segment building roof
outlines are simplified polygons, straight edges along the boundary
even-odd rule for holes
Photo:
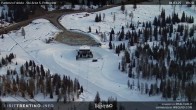
[[[80,47],[79,50],[90,50],[90,47],[86,45],[84,45]]]

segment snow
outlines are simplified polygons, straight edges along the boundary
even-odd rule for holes
[[[79,49],[82,50],[90,50],[90,47],[86,45],[81,46]]]
[[[118,7],[113,8],[97,12],[93,13],[82,12],[82,13],[71,14],[64,16],[61,18],[59,20],[63,26],[67,28],[68,29],[77,29],[86,32],[90,31],[89,30],[89,25],[91,28],[92,34],[95,34],[96,30],[98,30],[98,32],[106,32],[107,36],[109,36],[109,33],[113,27],[115,34],[117,34],[117,32],[121,31],[122,26],[124,26],[125,28],[125,32],[126,32],[131,29],[125,27],[128,22],[129,26],[131,22],[131,18],[129,16],[130,13],[133,12],[133,23],[136,27],[138,22],[142,22],[151,21],[152,24],[155,16],[158,17],[160,14],[162,9],[165,9],[166,16],[172,16],[172,15],[174,8],[170,5],[160,5],[162,6],[156,5],[137,5],[137,9],[135,10],[134,10],[132,5],[126,5],[127,15],[120,10],[120,6]],[[194,17],[194,21],[196,21],[196,10],[193,8],[189,8],[185,5],[179,6],[181,5],[177,5],[175,8],[175,11],[179,16],[180,19],[183,11],[184,11],[187,16],[191,16],[190,15]],[[97,14],[101,14],[102,18],[103,21],[96,23],[95,20],[96,13]],[[116,19],[117,20],[113,21],[114,13]],[[97,38],[98,34],[94,37],[98,40],[100,40],[101,39]],[[105,17],[104,21],[103,18],[103,13],[105,13]],[[140,24],[139,27],[140,30],[140,26],[143,24]],[[85,16],[88,14],[90,16]]]
[[[37,23],[49,23],[49,21],[45,19],[35,19],[37,20],[34,20],[31,22],[36,24]]]
[[[16,68],[19,72],[19,65],[21,65],[25,63],[26,61],[33,60],[38,61],[30,54],[35,51],[40,51],[38,50],[43,49],[48,45],[45,43],[45,39],[52,37],[54,37],[61,31],[54,27],[48,20],[42,19],[38,19],[36,20],[35,20],[30,24],[24,27],[23,27],[25,31],[25,38],[24,40],[24,36],[21,35],[21,29],[16,31],[13,31],[7,34],[4,34],[4,39],[0,39],[0,45],[1,43],[0,50],[0,57],[5,57],[5,55],[9,55],[8,54],[13,52],[17,56],[16,59],[13,60],[14,64],[11,64],[6,67],[2,67],[0,70],[0,75],[5,74],[8,67],[11,68],[15,69]],[[35,96],[35,99],[42,101],[42,100],[46,100],[50,101],[49,97],[45,99],[40,95],[36,95],[38,96]],[[7,97],[2,97],[2,100],[9,100],[17,101],[16,99],[10,96],[5,96]],[[18,96],[17,99],[19,99],[23,101],[24,99]],[[19,63],[18,64],[18,66],[15,65],[15,62]],[[39,64],[42,64],[40,63],[36,62]]]
[[[106,33],[107,39],[108,41],[109,39],[109,34],[112,28],[114,29],[115,33],[115,37],[118,37],[117,32],[121,31],[122,26],[124,26],[125,28],[125,33],[131,29],[126,27],[126,26],[127,22],[130,26],[131,21],[131,17],[130,19],[129,15],[132,11],[134,15],[132,22],[136,27],[138,25],[138,29],[142,29],[142,24],[137,24],[139,22],[144,22],[149,21],[153,22],[155,15],[157,18],[160,14],[162,9],[165,9],[166,16],[172,16],[172,15],[174,8],[170,5],[161,5],[163,6],[155,5],[137,5],[137,9],[135,10],[134,10],[132,5],[126,5],[127,12],[128,14],[127,15],[120,10],[120,7],[117,7],[105,10],[99,12],[91,13],[84,12],[80,13],[66,15],[60,18],[59,20],[62,25],[66,28],[72,30],[77,30],[82,33],[86,33],[103,44],[101,48],[108,48],[108,42],[102,42],[101,39],[100,34],[96,34],[96,29],[100,33]],[[114,52],[106,49],[107,54],[106,52],[101,52],[103,56],[102,55],[103,62],[101,72],[98,73],[104,73],[100,76],[95,77],[99,78],[92,81],[97,80],[102,77],[103,77],[101,81],[104,82],[102,85],[103,88],[110,88],[110,90],[124,98],[123,100],[140,101],[144,100],[153,101],[157,101],[162,100],[160,95],[149,97],[138,92],[138,91],[135,86],[135,90],[128,90],[126,83],[129,80],[126,73],[122,74],[117,68],[118,64],[121,60],[117,55],[114,55]],[[196,15],[195,11],[196,11],[194,8],[189,8],[184,5],[180,6],[175,6],[175,12],[178,13],[180,19],[183,11],[184,11],[187,16],[191,16],[190,15],[194,17],[194,22],[196,19]],[[155,84],[159,85],[160,82],[156,82],[155,79],[146,80],[140,79],[140,82],[151,84]],[[95,18],[96,14],[101,14],[102,18],[102,21],[97,23],[95,22]],[[131,53],[136,50],[136,46],[132,46],[131,48],[130,46]],[[114,41],[111,43],[115,43],[115,45],[119,45],[122,41]],[[136,79],[131,79],[130,82],[134,81],[136,86],[138,80]],[[149,42],[149,45],[152,46],[154,42]],[[89,29],[90,26],[91,28],[91,33],[88,33]],[[105,18],[103,21],[103,14],[105,14]],[[115,22],[113,19],[115,13]],[[190,28],[193,24],[189,24]],[[127,43],[127,41],[123,41],[123,42]],[[109,82],[113,82],[110,85]],[[104,62],[104,59],[108,59],[106,60]],[[117,59],[118,60],[113,60],[113,59]],[[177,26],[176,24],[175,29]],[[135,94],[133,95],[130,94]]]
[[[118,65],[122,58],[114,53],[113,50],[108,49],[107,43],[103,42],[101,47],[90,47],[93,54],[93,58],[87,59],[76,60],[75,58],[77,51],[80,46],[71,46],[55,42],[47,44],[45,42],[46,39],[56,36],[60,31],[47,20],[43,19],[37,19],[28,25],[24,27],[25,32],[25,36],[21,36],[21,29],[14,31],[4,35],[5,39],[0,39],[0,56],[4,56],[12,52],[16,55],[16,59],[13,60],[19,64],[23,64],[25,61],[34,60],[38,64],[43,64],[44,67],[50,69],[51,73],[57,73],[61,75],[69,75],[72,79],[75,78],[79,79],[79,81],[84,88],[84,93],[78,100],[88,101],[92,101],[97,91],[99,92],[102,100],[107,100],[109,96],[117,97],[118,101],[161,101],[161,94],[149,97],[148,95],[141,94],[137,88],[138,87],[134,87],[134,90],[130,90],[127,86],[127,82],[129,79],[132,84],[133,80],[136,86],[139,79],[130,79],[127,77],[128,73],[123,73],[118,70]],[[103,22],[95,23],[94,21],[96,13],[87,13],[90,16],[85,16],[86,12],[66,15],[59,19],[62,25],[68,29],[77,29],[88,33],[88,27],[91,26],[92,32],[89,36],[93,37],[101,42],[99,35],[95,34],[96,29],[101,32],[105,32],[108,34],[113,27],[116,32],[120,31],[122,26],[125,26],[126,22],[131,22],[130,18],[125,16],[120,9],[120,7],[116,7],[114,8],[105,10],[97,13],[105,13],[106,17]],[[140,22],[153,20],[154,16],[158,16],[162,8],[166,9],[166,14],[172,14],[171,8],[173,7],[165,5],[159,9],[160,6],[138,5],[136,10],[134,11],[131,5],[125,7],[128,9],[129,14],[132,10],[134,14],[133,23],[136,24],[139,20]],[[189,10],[189,9],[183,6],[182,8],[176,8],[176,12],[182,13],[184,10],[188,15],[192,15],[196,20],[196,15],[193,10]],[[140,82],[152,84],[160,84],[155,79],[151,79],[141,80],[140,78]],[[44,98],[41,94],[35,95],[35,99],[41,101],[46,100],[50,100],[49,97]],[[16,100],[10,96],[5,96],[7,97],[2,97],[2,100]],[[0,74],[5,74],[6,70],[6,66],[0,69]],[[116,19],[113,23],[113,15],[115,11]],[[99,60],[96,62],[91,62],[94,58]],[[136,48],[135,46],[130,48],[133,50]],[[120,44],[122,42],[115,42],[116,44]],[[9,66],[17,68],[13,65],[7,65]],[[24,100],[18,96],[19,100]],[[125,28],[125,32],[129,29]]]
[[[61,31],[59,30],[50,23],[42,19],[38,19],[40,20],[35,20],[37,24],[32,23],[24,27],[23,27],[26,34],[25,39],[21,34],[21,30],[13,31],[7,34],[4,34],[5,38],[0,40],[1,57],[12,52],[17,55],[15,60],[14,58],[14,62],[18,61],[18,66],[26,62],[24,61],[34,60],[36,63],[41,64],[45,67],[51,70],[52,73],[58,73],[62,75],[68,75],[72,78],[78,78],[80,83],[84,86],[85,93],[81,97],[86,101],[90,101],[94,100],[94,96],[98,90],[102,99],[107,100],[108,97],[112,96],[117,98],[122,101],[133,100],[137,101],[144,100],[157,100],[161,97],[141,98],[143,97],[148,97],[140,94],[136,91],[129,91],[126,84],[128,79],[127,74],[122,75],[117,69],[118,63],[120,61],[120,57],[119,57],[112,52],[107,49],[103,48],[96,47],[92,47],[91,50],[94,55],[94,58],[98,59],[98,62],[92,62],[92,59],[81,60],[75,61],[76,50],[80,47],[78,46],[70,46],[56,42],[48,44],[44,43],[44,39],[51,37],[53,37]],[[49,97],[44,97],[40,94],[35,96],[35,99],[41,101],[45,100],[49,100]],[[18,101],[10,96],[5,96],[7,97],[2,97],[2,100],[9,100]],[[6,67],[4,67],[0,70],[0,74],[6,74]],[[19,67],[15,67],[13,63],[12,65],[7,65],[13,68],[18,68],[17,70],[19,71]],[[18,99],[22,100],[21,96],[17,96]],[[119,60],[113,60],[117,58]],[[138,94],[136,95],[130,95],[132,94]]]

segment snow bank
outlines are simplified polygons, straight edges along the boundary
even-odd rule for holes
[[[33,20],[32,23],[49,23],[49,21],[45,19],[35,19],[37,20]]]

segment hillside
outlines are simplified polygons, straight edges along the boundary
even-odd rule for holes
[[[0,68],[0,75],[12,81],[7,81],[15,84],[12,80],[16,79],[16,75],[9,74],[8,70],[16,70],[19,76],[23,76],[20,69],[22,65],[27,75],[25,77],[25,81],[34,77],[38,77],[43,75],[31,76],[31,71],[39,73],[34,66],[24,68],[31,59],[42,71],[41,73],[47,73],[46,77],[43,76],[45,82],[54,80],[54,77],[61,78],[63,83],[63,76],[68,76],[75,81],[69,80],[71,87],[78,87],[77,82],[80,82],[84,89],[83,93],[78,96],[78,92],[82,88],[78,88],[72,93],[77,95],[78,97],[72,96],[76,101],[93,101],[97,91],[99,92],[102,100],[107,100],[110,96],[115,97],[120,101],[153,101],[190,100],[189,96],[191,93],[191,100],[196,100],[193,98],[195,94],[191,92],[191,87],[195,88],[195,68],[196,64],[195,45],[195,23],[190,23],[196,21],[196,14],[194,8],[189,8],[185,6],[175,6],[175,16],[181,19],[183,12],[187,15],[186,19],[178,22],[173,19],[173,23],[160,23],[161,17],[165,19],[172,16],[173,7],[168,5],[164,5],[160,7],[157,5],[137,5],[137,8],[134,10],[132,5],[125,5],[125,11],[123,12],[120,6],[98,12],[90,13],[85,13],[87,12],[65,15],[58,20],[67,29],[73,29],[69,31],[76,31],[83,34],[87,34],[102,44],[100,47],[91,47],[91,50],[94,56],[93,58],[87,59],[76,60],[77,49],[78,50],[80,46],[71,46],[54,41],[55,36],[61,31],[45,19],[38,19],[26,26],[18,30],[12,31],[6,34],[1,35],[0,42],[0,58],[5,57],[11,53],[14,53],[15,57],[9,62],[10,58],[7,58],[7,63]],[[58,100],[59,95],[55,95],[53,98],[49,98],[51,94],[59,93],[57,84],[54,82],[55,88],[50,88],[47,93],[48,94],[45,98],[40,89],[34,93],[29,90],[26,91],[31,95],[25,95],[29,100],[35,99],[39,101],[49,100],[54,101]],[[20,96],[21,93],[17,91],[16,96],[10,95],[14,92],[9,93],[6,89],[2,89],[8,94],[0,97],[3,101],[14,100],[12,101],[26,100]],[[5,88],[11,88],[7,82],[1,78],[0,86]],[[153,23],[155,17],[159,18],[159,24]],[[177,83],[180,87],[180,89],[176,97],[176,91]],[[95,22],[96,15],[102,19]],[[133,16],[132,21],[129,13],[133,12]],[[97,62],[92,62],[93,59],[97,59]],[[38,79],[36,79],[34,83],[38,82]],[[183,24],[184,29],[180,28]],[[112,27],[114,32],[115,33],[112,34]],[[32,93],[35,97],[32,99]],[[155,24],[158,28],[156,31]],[[187,29],[188,35],[185,34]],[[179,72],[179,70],[183,71],[184,73]],[[181,91],[184,87],[185,91]],[[157,37],[154,36],[156,32]],[[181,87],[182,84],[186,85]],[[51,78],[52,80],[46,79]]]

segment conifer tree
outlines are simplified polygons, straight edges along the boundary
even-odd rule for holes
[[[90,0],[87,0],[87,6],[90,7]]]
[[[25,40],[25,31],[23,27],[22,28],[22,33],[21,31],[22,37],[23,35]]]
[[[109,49],[112,49],[112,44],[110,40],[109,45]]]
[[[134,0],[133,8],[134,10],[134,12],[137,7],[136,0]]]
[[[101,17],[101,13],[99,13],[98,20],[98,22],[101,22],[102,21]]]
[[[112,40],[113,35],[114,34],[110,33],[109,41],[111,42],[113,39]]]
[[[1,15],[1,19],[4,19],[5,18],[4,13],[4,11],[2,9]]]
[[[97,92],[94,100],[95,103],[99,103],[101,100],[99,93],[100,92]]]
[[[80,89],[81,93],[83,93],[83,86],[81,86]]]
[[[82,1],[82,5],[85,5],[85,1],[83,0]]]
[[[2,34],[1,38],[4,39],[4,35]]]
[[[126,49],[125,51],[125,55],[126,63],[130,63],[130,55],[128,51]]]
[[[51,89],[50,94],[50,98],[53,99],[53,91]]]
[[[99,22],[99,18],[97,13],[96,15],[95,20],[95,22]]]
[[[185,22],[185,12],[183,11],[181,19],[181,22]]]
[[[89,25],[89,32],[91,32],[91,27]]]
[[[119,41],[123,40],[124,38],[124,27],[122,25],[122,29],[119,37]]]
[[[157,17],[155,17],[153,23],[154,26],[157,26],[158,22],[157,24],[158,20],[157,22]]]
[[[121,3],[121,9],[124,13],[125,7],[125,5],[123,1]]]

